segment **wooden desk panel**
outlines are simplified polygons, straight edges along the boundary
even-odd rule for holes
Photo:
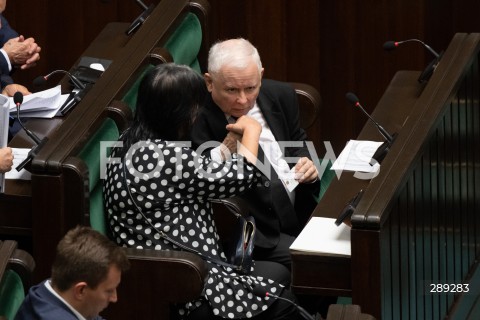
[[[292,288],[295,292],[324,295],[347,296],[352,295],[352,278],[351,261],[349,257],[309,253],[292,250]],[[372,116],[378,122],[391,134],[400,130],[408,117],[415,102],[423,89],[423,85],[417,83],[419,72],[415,71],[400,71],[395,75]],[[353,172],[343,172],[339,178],[334,178],[324,196],[313,212],[312,216],[327,217],[336,219],[350,199],[354,197],[361,189],[367,189],[371,180],[363,180],[355,177]],[[380,141],[382,137],[378,132],[376,127],[368,120],[357,139]]]
[[[32,230],[33,226],[32,211],[32,205],[35,201],[32,198],[32,181],[18,180],[6,180],[5,185],[5,193],[0,194],[0,237],[7,239],[12,237],[20,240],[20,244],[24,244],[30,249],[33,247],[32,242]],[[124,33],[129,24],[127,23],[109,23],[102,31],[86,50],[83,55],[113,60],[125,45],[129,39]],[[65,120],[72,113],[68,113],[65,117],[55,117],[51,119],[30,119],[25,123],[26,127],[34,133],[41,139],[45,137],[49,138],[55,133]],[[9,147],[24,148],[29,148],[33,146],[33,142],[23,129],[9,142]],[[51,195],[51,199],[57,200],[55,190],[49,190]],[[68,83],[68,79],[63,78],[62,85]]]

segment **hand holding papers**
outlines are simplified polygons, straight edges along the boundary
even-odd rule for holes
[[[65,102],[69,95],[68,94],[62,95],[61,92],[61,86],[59,85],[53,88],[28,95],[25,95],[20,113],[20,117],[52,118],[55,116],[60,108]],[[14,113],[16,116],[16,106],[13,100],[13,98],[9,98],[10,102],[10,113]]]
[[[351,228],[345,224],[341,224],[338,228],[335,224],[335,219],[319,217],[312,217],[300,234],[289,248],[293,250],[312,252],[325,253],[336,255],[351,256],[350,230]]]

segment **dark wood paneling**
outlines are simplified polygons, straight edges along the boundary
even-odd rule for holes
[[[480,2],[472,0],[456,1],[439,0],[378,1],[258,0],[237,1],[209,0],[212,7],[212,41],[240,36],[249,39],[258,47],[266,70],[264,76],[280,80],[308,83],[319,90],[323,99],[323,107],[319,123],[307,132],[318,148],[323,145],[322,141],[331,141],[336,152],[340,151],[348,139],[357,136],[367,119],[364,115],[350,107],[343,96],[350,90],[356,93],[368,111],[372,111],[397,70],[420,70],[434,57],[419,44],[409,43],[392,52],[385,52],[381,47],[386,40],[422,39],[438,52],[444,50],[456,32],[480,32],[480,24],[475,14],[480,11]],[[37,68],[14,75],[19,82],[29,85],[36,76],[58,68],[69,68],[106,23],[114,21],[131,22],[143,11],[134,0],[89,0],[75,1],[53,0],[9,0],[5,14],[13,26],[27,36],[34,36],[42,47],[42,59]],[[146,4],[157,3],[161,0],[144,0]],[[23,14],[26,8],[35,14]]]
[[[133,0],[87,0],[75,1],[53,0],[17,0],[7,2],[7,8],[4,14],[13,28],[26,37],[34,37],[42,48],[41,59],[36,68],[25,71],[14,73],[14,81],[23,84],[32,90],[32,79],[56,69],[70,69],[81,54],[109,22],[131,22],[144,10]],[[158,3],[160,0],[144,0],[144,4]],[[27,7],[30,13],[24,13]]]

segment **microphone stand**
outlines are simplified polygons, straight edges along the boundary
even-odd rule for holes
[[[372,166],[376,163],[380,164],[382,162],[386,155],[389,151],[397,136],[397,133],[393,133],[391,141],[387,140],[384,141],[377,149],[373,155],[371,160],[369,164]]]
[[[72,95],[65,102],[61,107],[57,113],[57,115],[63,116],[67,113],[75,106],[80,102],[87,93],[93,86],[93,84],[86,84],[85,88],[82,89]]]
[[[24,161],[23,161],[15,168],[18,172],[25,168],[27,171],[31,172],[31,163],[33,159],[38,153],[41,148],[45,145],[48,140],[47,136],[41,140],[39,144],[35,145],[29,152],[27,156]]]
[[[144,22],[148,17],[151,13],[155,7],[154,4],[149,4],[151,5],[147,7],[141,0],[136,0],[136,1],[144,10],[131,24],[125,32],[126,35],[128,36],[135,32]]]
[[[21,120],[20,115],[20,107],[23,101],[23,95],[17,91],[14,96],[14,101],[17,107],[17,119],[20,125],[29,137],[34,141],[36,145],[32,147],[27,156],[25,160],[20,163],[15,169],[19,172],[28,165],[26,169],[27,171],[31,172],[30,166],[33,159],[38,153],[39,151],[48,140],[47,136],[40,140],[36,135],[27,128],[26,128]]]

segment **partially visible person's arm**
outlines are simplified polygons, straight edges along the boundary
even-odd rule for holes
[[[31,93],[25,86],[18,84],[7,84],[3,89],[1,93],[9,97],[13,97],[13,96],[16,92],[20,92],[24,95],[32,94]]]
[[[3,147],[5,148],[0,148],[0,172],[3,173],[10,171],[13,165],[13,156],[12,149],[9,147]]]
[[[2,49],[6,54],[10,62],[11,66],[18,65],[22,69],[26,69],[34,66],[40,58],[41,47],[36,43],[34,38],[30,38],[26,39],[21,35],[20,36],[9,40],[5,43]]]
[[[257,160],[259,141],[260,134],[262,130],[261,125],[254,119],[248,116],[242,116],[233,124],[228,124],[226,128],[230,131],[235,133],[241,135],[241,144],[236,153],[243,155],[247,160],[253,164],[255,164]]]

